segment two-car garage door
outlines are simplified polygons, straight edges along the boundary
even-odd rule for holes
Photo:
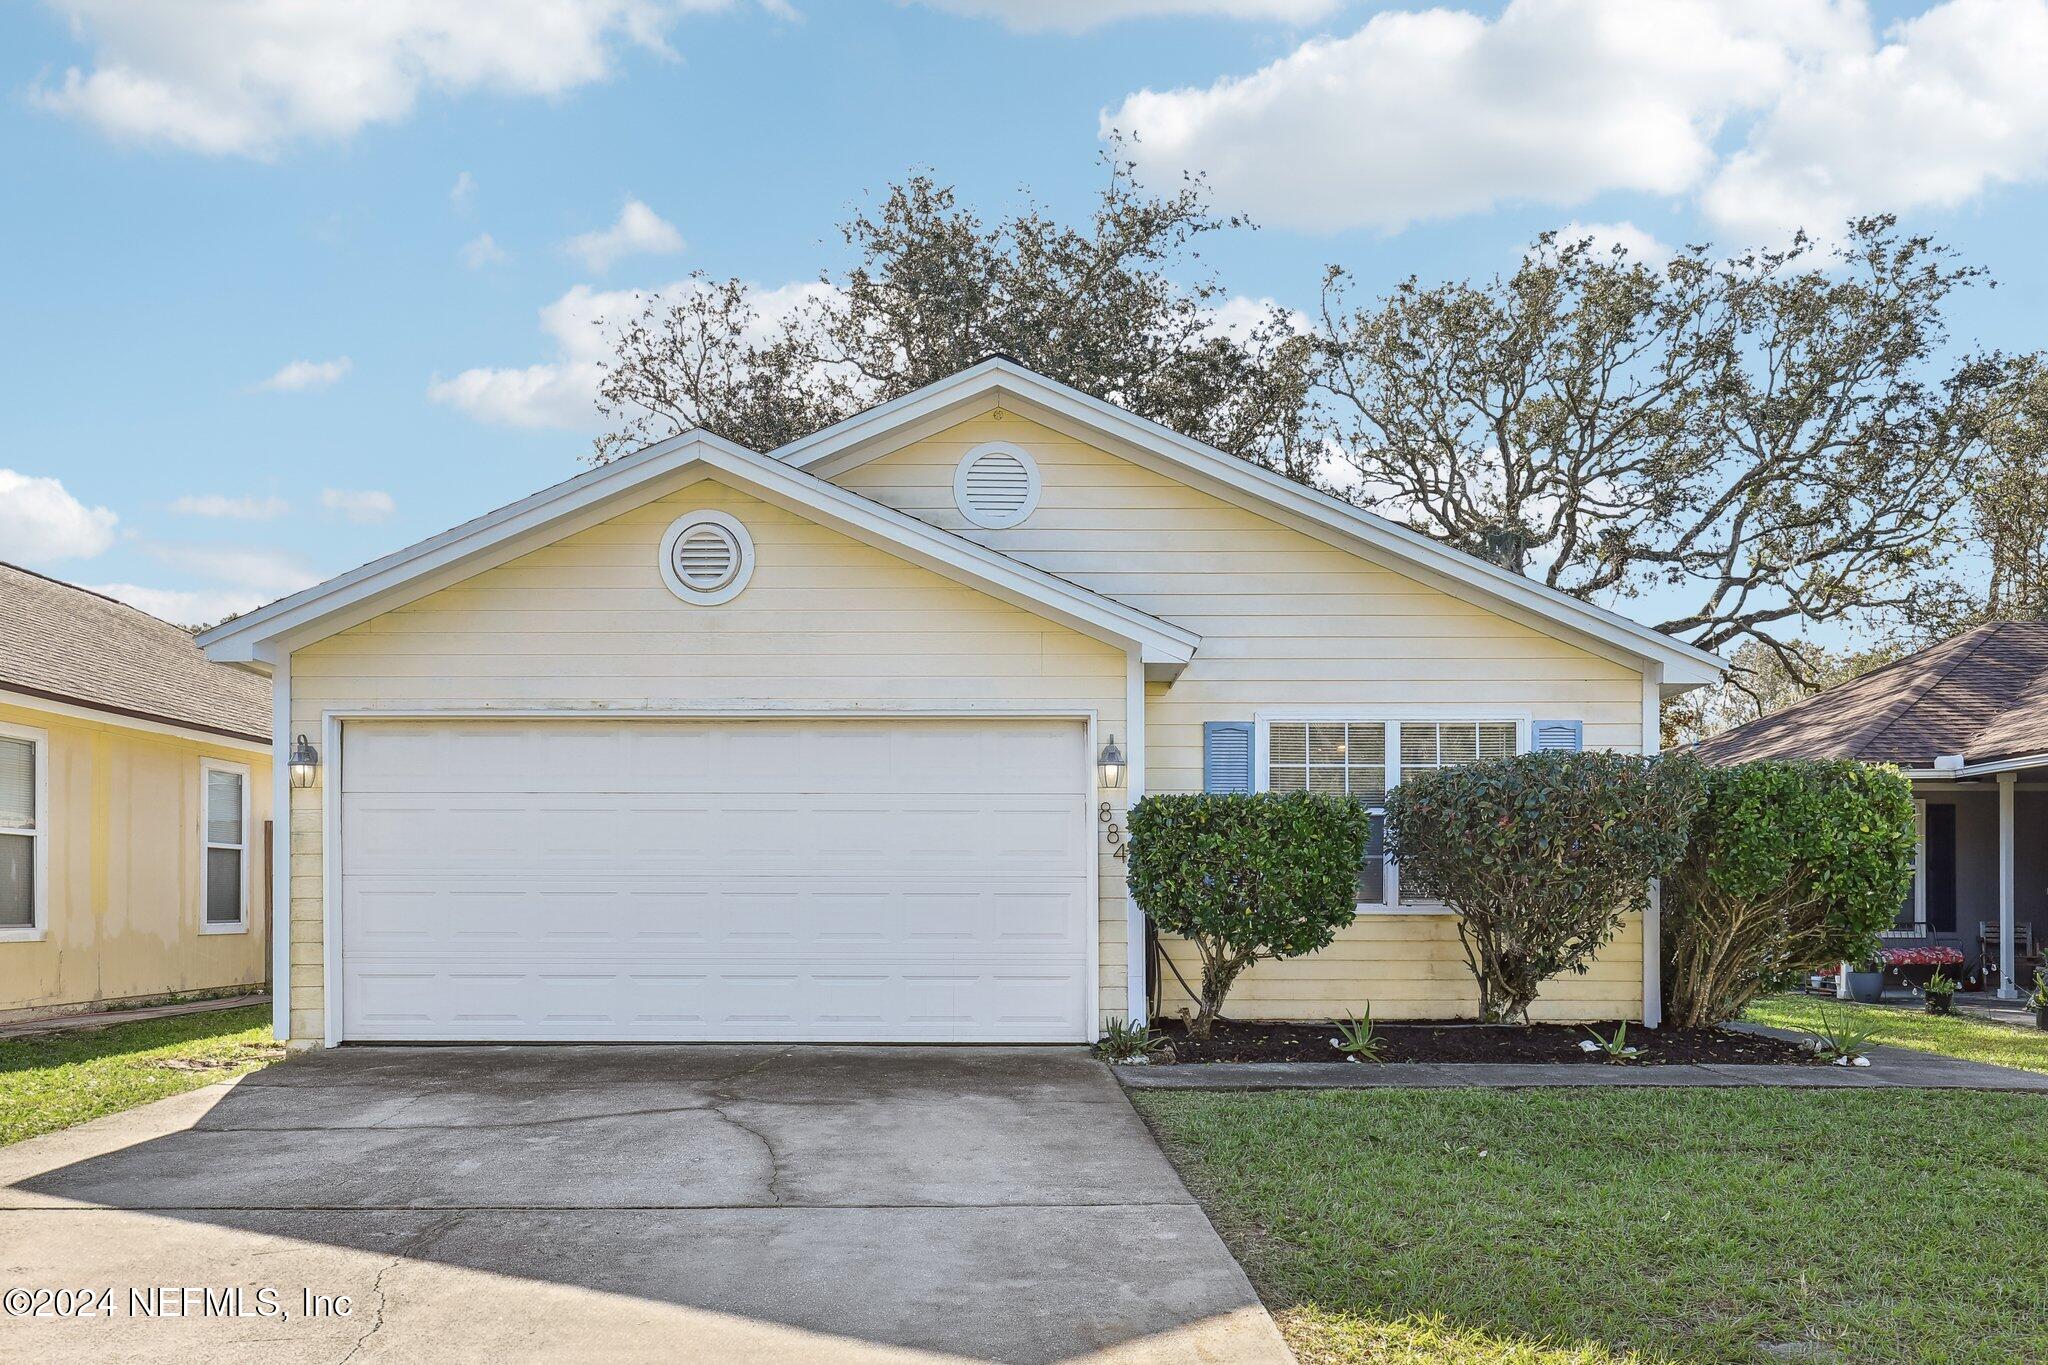
[[[1081,722],[1006,720],[538,720],[346,722],[342,738],[340,839],[340,1037],[364,1040],[1074,1041],[1088,1038],[1092,934],[1090,767]]]

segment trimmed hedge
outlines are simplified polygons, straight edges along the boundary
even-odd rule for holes
[[[1205,1037],[1234,981],[1258,959],[1294,957],[1324,948],[1355,915],[1356,883],[1368,832],[1367,812],[1349,797],[1299,792],[1243,795],[1167,794],[1145,796],[1131,810],[1128,885],[1139,905],[1161,931],[1182,936],[1195,945],[1202,960],[1202,976],[1191,1033]]]
[[[1597,951],[1613,938],[1627,914],[1646,908],[1649,885],[1684,855],[1688,820],[1701,794],[1700,766],[1690,760],[1593,751],[1537,753],[1406,776],[1386,799],[1387,850],[1406,886],[1422,886],[1456,913],[1461,945],[1478,987],[1481,1018],[1488,1022],[1524,1021],[1542,983],[1567,972],[1584,974]]]
[[[1686,1027],[1710,1026],[1736,1017],[1759,993],[1801,973],[1870,957],[1910,892],[1916,843],[1910,782],[1895,769],[1850,761],[1765,761],[1705,770],[1703,801],[1686,855],[1664,887],[1664,975],[1669,1022]]]

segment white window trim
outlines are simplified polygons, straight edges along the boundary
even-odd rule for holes
[[[1910,927],[1887,930],[1880,934],[1881,938],[1908,938],[1927,936],[1926,887],[1926,845],[1927,801],[1923,798],[1916,798],[1913,803],[1916,840],[1912,899],[1913,921]]]
[[[246,765],[208,758],[200,760],[197,786],[198,831],[200,843],[198,916],[200,934],[245,934],[250,928],[251,887],[250,883],[253,792],[250,768]],[[211,922],[207,919],[209,862],[207,855],[213,849],[234,846],[213,843],[208,836],[208,775],[216,770],[240,777],[242,794],[239,890],[240,894],[239,919],[235,922]]]
[[[33,797],[35,805],[35,826],[27,830],[9,828],[6,832],[13,835],[28,835],[32,842],[32,874],[34,881],[33,922],[30,926],[0,927],[0,942],[40,942],[48,932],[50,816],[48,758],[50,748],[48,734],[43,730],[0,722],[0,738],[23,740],[32,744],[34,751],[35,785]]]
[[[1534,713],[1496,708],[1462,708],[1391,704],[1376,706],[1306,708],[1256,713],[1254,790],[1270,791],[1270,727],[1274,724],[1341,721],[1357,724],[1383,724],[1387,726],[1387,788],[1390,793],[1400,782],[1399,725],[1404,722],[1423,724],[1493,723],[1515,725],[1515,753],[1529,753]],[[1456,913],[1441,902],[1401,902],[1398,863],[1388,858],[1383,879],[1385,901],[1378,903],[1359,903],[1354,909],[1358,916],[1445,915]]]

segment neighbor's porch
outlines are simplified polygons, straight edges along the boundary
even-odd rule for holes
[[[2042,964],[2043,939],[2048,933],[2048,768],[2035,767],[1954,780],[1916,780],[1913,784],[1919,839],[1914,887],[1894,930],[1884,935],[1886,947],[1947,946],[1963,953],[1963,985],[2009,1001],[2025,994]],[[1888,972],[1887,988],[1904,986],[1906,977]]]

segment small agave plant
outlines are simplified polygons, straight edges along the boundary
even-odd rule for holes
[[[1166,1039],[1148,1027],[1134,1024],[1123,1018],[1111,1018],[1106,1022],[1103,1035],[1094,1048],[1098,1057],[1112,1064],[1121,1065],[1147,1065],[1167,1047]]]
[[[1337,1024],[1338,1034],[1330,1039],[1331,1046],[1344,1053],[1347,1062],[1378,1061],[1382,1043],[1376,1036],[1369,1004],[1363,1017],[1350,1017]]]
[[[1605,1053],[1610,1060],[1619,1061],[1633,1060],[1640,1055],[1640,1049],[1626,1042],[1626,1023],[1620,1022],[1611,1037],[1604,1037],[1596,1030],[1588,1030],[1590,1037],[1578,1043],[1581,1050],[1590,1053]]]

